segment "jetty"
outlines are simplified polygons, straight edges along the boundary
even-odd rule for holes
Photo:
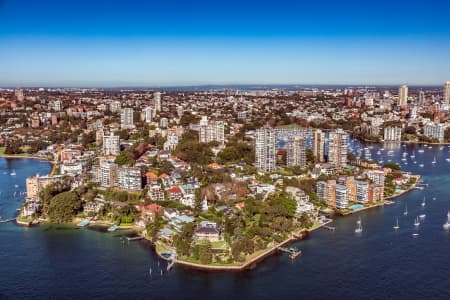
[[[177,254],[175,249],[173,249],[171,254],[169,258],[168,257],[169,265],[168,263],[167,268],[167,269],[165,270],[170,271],[175,264],[176,264],[177,260]]]
[[[129,241],[134,241],[144,239],[144,237],[142,236],[137,236],[133,237],[127,237],[125,238]]]
[[[294,248],[278,247],[277,249],[280,251],[284,252],[289,254],[289,256],[292,260],[296,258],[300,255],[301,255],[301,250],[296,249]]]
[[[5,223],[12,222],[16,220],[16,218],[9,218],[11,219],[0,220],[0,223]]]

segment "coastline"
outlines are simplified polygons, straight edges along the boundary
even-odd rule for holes
[[[48,162],[52,164],[55,164],[55,161],[48,159],[50,158],[35,156],[27,155],[17,154],[19,155],[11,154],[0,154],[0,158],[13,159],[31,159],[44,161]]]
[[[205,265],[176,259],[175,264],[194,269],[208,271],[243,271],[251,268],[256,264],[276,252],[278,248],[283,246],[289,243],[301,240],[311,232],[321,228],[334,221],[331,219],[310,229],[304,229],[299,232],[291,234],[291,237],[265,250],[261,253],[240,265],[232,264],[234,265]],[[419,182],[421,176],[415,174],[416,182],[405,190],[397,194],[384,198],[383,202],[372,206],[364,207],[360,209],[354,210],[344,213],[338,213],[342,216],[346,216],[361,212],[370,209],[376,208],[387,205],[386,200],[393,199],[403,195],[413,190]],[[171,262],[171,260],[163,256],[162,252],[158,251],[157,247],[155,244],[154,247],[155,252],[163,261]]]
[[[401,192],[384,198],[383,202],[372,206],[365,207],[347,212],[343,213],[338,213],[342,216],[345,216],[353,214],[364,211],[370,209],[392,204],[394,203],[386,203],[386,200],[391,200],[401,196],[411,191],[416,188],[417,184],[418,184],[421,177],[420,175],[411,175],[411,176],[416,178],[416,182],[412,185],[406,189]]]
[[[258,263],[262,261],[269,256],[278,251],[278,248],[282,247],[290,243],[302,240],[305,237],[309,235],[309,233],[321,228],[334,221],[330,219],[328,221],[317,225],[309,229],[303,229],[297,232],[291,233],[290,237],[279,243],[274,245],[241,264],[219,265],[205,265],[176,259],[175,264],[180,265],[188,268],[206,271],[243,271],[249,269],[253,267]],[[155,253],[162,259],[168,262],[172,261],[162,255],[162,252],[159,252],[155,244]]]

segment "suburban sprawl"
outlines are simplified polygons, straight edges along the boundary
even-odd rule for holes
[[[399,87],[236,88],[168,89],[104,89],[46,88],[0,89],[0,157],[45,159],[53,164],[52,173],[35,175],[26,179],[26,199],[17,219],[18,224],[58,223],[104,227],[106,232],[128,229],[151,242],[158,255],[170,263],[205,269],[235,270],[246,268],[277,250],[288,252],[294,258],[299,252],[288,244],[302,238],[316,228],[327,227],[334,217],[392,203],[395,197],[420,186],[420,176],[401,171],[401,165],[388,161],[375,161],[368,153],[371,143],[382,143],[388,153],[391,146],[403,143],[442,144],[450,143],[450,81],[442,87],[418,88],[404,85]],[[363,141],[367,148],[354,148],[354,141]]]

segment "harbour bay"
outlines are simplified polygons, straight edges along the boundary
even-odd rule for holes
[[[127,232],[104,233],[86,228],[80,229],[65,226],[49,225],[27,228],[11,223],[0,225],[0,259],[2,263],[2,280],[0,284],[0,296],[13,299],[34,298],[89,298],[93,297],[143,299],[196,299],[200,297],[221,299],[238,298],[270,299],[277,297],[296,299],[303,297],[322,299],[327,298],[384,298],[445,299],[449,297],[448,278],[450,271],[448,256],[450,236],[442,227],[450,207],[449,164],[445,159],[450,157],[449,148],[436,146],[419,153],[420,145],[392,146],[390,158],[386,156],[388,146],[378,157],[377,152],[383,145],[374,145],[370,151],[374,160],[389,159],[402,165],[402,169],[422,176],[422,180],[430,186],[422,190],[414,190],[395,199],[394,205],[371,209],[345,217],[338,217],[334,223],[335,231],[318,230],[311,233],[307,239],[292,244],[302,250],[302,256],[293,262],[284,254],[276,254],[259,263],[254,269],[235,273],[201,272],[177,266],[170,272],[165,271],[166,263],[159,259],[146,241],[123,243],[121,239]],[[3,219],[14,216],[18,207],[22,204],[13,192],[23,191],[26,177],[37,173],[46,174],[51,169],[48,163],[35,160],[0,158],[0,214]],[[401,160],[403,151],[416,155],[416,164],[408,158],[408,166]],[[365,230],[359,235],[354,235],[355,223],[360,216]],[[421,214],[427,214],[417,230],[413,225],[414,219]],[[355,149],[371,146],[354,142]],[[399,219],[399,230],[392,230],[397,218]],[[427,200],[425,207],[420,206],[424,196]],[[405,205],[408,205],[408,215],[404,216]],[[435,156],[437,161],[435,165],[431,163]],[[418,237],[411,236],[415,232],[419,233]],[[9,175],[14,170],[17,176]]]

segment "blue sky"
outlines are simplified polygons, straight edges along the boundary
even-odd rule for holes
[[[327,84],[421,84],[440,85],[450,78],[450,1],[310,1],[218,1],[114,1],[45,1],[0,0],[0,86],[54,85],[69,86],[145,86],[246,83]]]

